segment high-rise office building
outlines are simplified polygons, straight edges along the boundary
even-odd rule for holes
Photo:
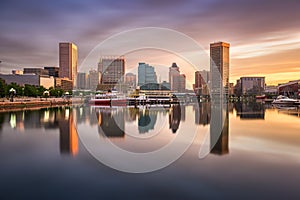
[[[101,84],[117,84],[124,83],[125,65],[125,58],[123,57],[114,57],[116,58],[108,57],[102,57],[99,62],[98,65],[98,72],[102,73],[101,74]]]
[[[136,75],[132,73],[127,73],[125,76],[125,83],[131,88],[135,88],[136,86]]]
[[[224,104],[228,98],[229,78],[229,52],[230,44],[223,42],[219,42],[210,44],[210,57],[211,87],[211,95],[212,99],[211,104],[211,112],[210,135],[210,143],[211,153],[220,154],[218,155],[228,154],[229,150],[228,142],[229,120],[228,109],[228,105]]]
[[[228,97],[229,77],[229,52],[230,44],[228,43],[222,42],[219,42],[215,43],[211,43],[210,46],[210,61],[211,83],[211,95],[215,98],[226,98]]]
[[[91,70],[89,71],[88,80],[88,88],[94,90],[96,90],[98,85],[99,83],[100,85],[100,73],[96,70]]]
[[[195,87],[199,87],[203,85],[203,84],[207,84],[210,80],[210,72],[206,70],[201,70],[203,71],[196,71],[195,74]]]
[[[59,77],[63,78],[67,78],[73,81],[73,86],[75,86],[76,82],[77,72],[78,58],[78,54],[77,47],[75,44],[71,43],[59,43]]]
[[[195,91],[197,95],[209,95],[208,87],[209,75],[210,77],[210,72],[205,70],[201,70],[203,71],[196,71],[195,74],[195,80],[194,91]]]
[[[205,82],[200,72],[201,71],[196,71],[195,74],[195,79],[194,90],[196,91],[202,88],[202,85],[206,83]]]
[[[151,66],[145,63],[139,63],[138,70],[138,86],[144,86],[142,85],[157,83],[157,76],[154,67]]]
[[[83,72],[78,72],[77,77],[77,89],[87,89],[88,87],[88,83],[87,85],[88,81],[88,74]]]
[[[180,72],[179,68],[176,63],[173,63],[171,67],[169,69],[169,80],[170,86],[172,91],[181,92],[185,92],[186,86],[186,78],[184,74],[180,74]]]
[[[171,86],[171,90],[173,90],[174,86],[175,85],[176,85],[174,78],[174,77],[179,75],[180,73],[179,68],[176,63],[172,63],[172,65],[169,69],[169,82]]]

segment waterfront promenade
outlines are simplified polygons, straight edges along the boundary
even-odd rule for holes
[[[1,98],[0,101],[0,112],[3,111],[13,110],[32,109],[36,109],[48,107],[52,107],[68,105],[75,104],[80,104],[84,101],[80,98],[68,98],[70,99],[64,98],[16,98],[15,97],[14,102],[10,102],[7,98]]]

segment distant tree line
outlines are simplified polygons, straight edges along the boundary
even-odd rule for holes
[[[0,96],[1,98],[10,96],[9,95],[9,91],[12,87],[13,88],[16,90],[16,96],[38,97],[43,97],[46,90],[49,91],[49,95],[55,97],[59,97],[63,95],[64,95],[65,91],[61,89],[56,89],[52,87],[51,86],[48,90],[42,86],[37,86],[26,84],[23,86],[21,86],[15,83],[6,84],[4,80],[2,79],[0,79]]]

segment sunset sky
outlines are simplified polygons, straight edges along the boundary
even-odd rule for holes
[[[30,0],[24,1],[2,0],[0,10],[0,47],[1,73],[9,73],[13,69],[19,69],[27,67],[58,66],[58,43],[64,41],[74,42],[79,47],[79,65],[95,46],[112,35],[135,28],[150,27],[159,27],[172,29],[181,32],[194,39],[208,52],[210,42],[219,41],[225,41],[231,44],[231,56],[230,81],[234,82],[241,76],[266,76],[266,84],[275,84],[291,80],[300,79],[300,1],[294,0],[281,1],[277,0],[196,0],[191,1],[183,0],[164,1],[160,0],[113,1],[109,0],[87,0],[83,1],[73,0],[54,1],[48,0]],[[170,66],[172,63],[162,63]]]

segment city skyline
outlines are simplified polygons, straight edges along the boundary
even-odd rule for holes
[[[117,4],[108,1],[83,3],[79,1],[68,2],[64,1],[59,3],[50,1],[42,2],[19,2],[17,7],[13,2],[3,2],[0,13],[2,30],[0,36],[1,67],[0,72],[5,73],[9,72],[13,69],[19,69],[23,67],[58,66],[57,51],[56,44],[62,41],[71,41],[77,44],[80,50],[79,57],[79,66],[91,50],[99,43],[112,35],[130,29],[151,26],[170,28],[183,33],[194,39],[209,53],[209,43],[216,41],[228,41],[232,45],[231,52],[231,65],[230,82],[235,82],[240,76],[265,76],[267,85],[281,83],[300,78],[299,46],[300,40],[299,32],[300,22],[296,19],[300,17],[298,10],[300,2],[294,1],[263,1],[231,1],[177,1],[170,3],[151,3],[144,1],[140,3],[132,1]],[[167,68],[169,63],[162,60],[160,64],[164,64]],[[154,63],[147,60],[142,60],[148,63]],[[184,72],[190,80],[189,74]],[[223,31],[214,31],[218,29]]]

